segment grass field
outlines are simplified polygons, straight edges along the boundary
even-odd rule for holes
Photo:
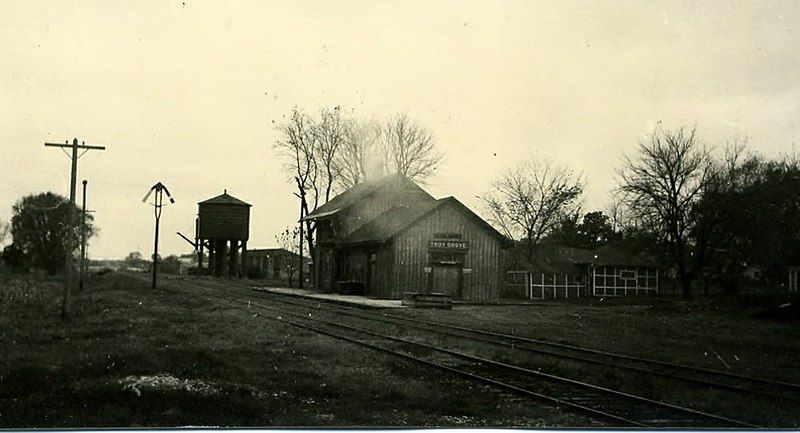
[[[73,318],[63,325],[59,320],[60,286],[56,280],[1,277],[0,302],[0,428],[59,427],[246,426],[505,426],[538,427],[598,426],[586,418],[512,398],[495,390],[301,330],[219,303],[208,288],[194,283],[191,278],[164,281],[158,290],[150,289],[147,280],[113,273],[93,278],[86,289],[74,297]]]
[[[591,298],[556,302],[544,301],[533,306],[463,306],[448,312],[425,310],[401,310],[405,314],[444,322],[461,324],[468,323],[473,327],[639,356],[763,377],[800,382],[800,321],[773,321],[750,317],[751,313],[791,300],[791,298],[723,297],[684,301],[663,297],[642,297],[638,298]]]
[[[517,335],[625,354],[800,384],[800,322],[796,320],[782,321],[752,318],[752,313],[790,301],[798,302],[796,296],[765,296],[743,295],[738,296],[701,298],[693,301],[684,301],[663,297],[601,299],[597,298],[553,302],[547,301],[530,306],[460,306],[451,311],[408,309],[397,312],[415,317]],[[497,356],[520,365],[538,367],[579,380],[588,379],[600,385],[771,427],[800,427],[800,411],[794,402],[764,398],[758,400],[746,395],[723,393],[664,380],[638,377],[622,371],[603,367],[591,368],[537,359],[527,354],[513,351],[498,351]]]
[[[691,301],[677,300],[668,296],[632,298],[596,298],[549,301],[523,306],[480,306],[458,305],[451,311],[416,309],[393,310],[393,314],[405,314],[421,318],[529,337],[748,375],[800,383],[800,347],[796,343],[800,336],[800,322],[756,319],[750,314],[797,298],[785,295],[742,294],[737,296],[700,297]],[[557,374],[640,395],[771,427],[800,427],[800,415],[795,402],[725,392],[666,379],[660,379],[602,366],[590,366],[533,356],[527,351],[500,349],[492,345],[458,342],[451,338],[439,338],[434,344]],[[226,283],[245,287],[253,283],[248,281],[234,280]]]

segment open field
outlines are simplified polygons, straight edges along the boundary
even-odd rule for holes
[[[684,301],[663,297],[643,297],[639,298],[590,298],[557,302],[544,301],[532,307],[522,306],[489,307],[479,306],[460,306],[452,311],[406,310],[401,312],[412,316],[456,324],[467,324],[476,328],[535,338],[696,366],[800,383],[800,321],[776,321],[752,318],[749,314],[777,305],[785,300],[765,299],[756,297],[700,299],[696,301]]]
[[[74,298],[74,318],[64,325],[58,321],[59,286],[53,282],[2,280],[4,297],[0,298],[0,347],[5,348],[0,363],[0,427],[250,426],[509,426],[546,427],[599,425],[585,418],[516,399],[495,390],[313,334],[225,306],[192,283],[192,279],[167,281],[157,290],[150,290],[148,282],[124,275],[112,274],[94,278],[88,288]]]

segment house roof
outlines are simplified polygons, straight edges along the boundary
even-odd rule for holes
[[[417,190],[427,194],[422,188],[406,177],[399,173],[385,176],[379,179],[362,183],[355,186],[334,197],[314,211],[304,217],[303,220],[310,220],[322,218],[335,214],[350,207],[375,192],[385,188],[390,188],[394,191],[411,190]]]
[[[255,249],[249,249],[247,250],[248,254],[251,253],[272,253],[283,252],[295,254],[283,248],[257,248]]]
[[[595,264],[606,265],[641,266],[657,266],[655,258],[651,255],[643,251],[635,251],[616,244],[611,244],[594,250],[594,254],[596,255]]]
[[[340,241],[341,244],[354,244],[376,242],[383,242],[399,234],[413,224],[441,207],[450,205],[455,207],[466,214],[492,233],[506,242],[508,239],[455,198],[451,196],[437,200],[410,203],[390,209],[362,226],[345,238]]]
[[[251,206],[250,204],[243,201],[230,195],[225,191],[224,193],[215,197],[200,202],[197,204],[225,204],[230,205]]]
[[[551,244],[537,245],[533,260],[528,260],[524,255],[518,252],[513,254],[510,260],[510,267],[546,272],[563,273],[572,273],[586,265],[605,266],[633,266],[652,267],[657,265],[653,257],[644,252],[630,250],[618,245],[608,245],[594,250],[577,248]]]
[[[507,269],[517,269],[547,273],[566,274],[573,274],[580,271],[580,267],[576,264],[563,260],[555,260],[551,257],[536,256],[531,261],[523,254],[519,252],[512,252]]]
[[[274,255],[290,255],[295,257],[299,257],[299,254],[288,250],[284,248],[263,248],[259,249],[248,249],[247,251],[248,255],[254,256],[267,255],[273,254]],[[311,261],[310,257],[304,256],[304,260]]]

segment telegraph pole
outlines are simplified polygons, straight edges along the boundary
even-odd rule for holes
[[[303,229],[303,225],[304,221],[302,220],[303,216],[303,209],[301,204],[301,218],[299,222],[299,240],[298,238],[299,246],[299,261],[300,259],[299,268],[299,288],[302,289],[304,288],[303,251],[303,245],[304,241],[303,236],[304,234]]]
[[[81,240],[80,263],[79,289],[83,289],[85,276],[88,270],[88,258],[86,250],[87,248],[87,227],[86,223],[87,213],[94,211],[87,210],[86,205],[87,179],[82,181],[83,189],[82,214],[81,229]]]
[[[67,245],[65,258],[67,270],[66,280],[64,285],[61,316],[62,321],[66,320],[69,316],[69,307],[70,289],[73,282],[72,257],[74,249],[73,235],[74,219],[74,211],[76,199],[76,188],[77,164],[79,157],[89,150],[105,150],[105,146],[91,145],[87,145],[83,141],[79,146],[77,138],[75,137],[71,146],[67,140],[65,144],[45,143],[45,146],[71,149],[70,205],[67,214],[67,221],[69,228],[66,241]],[[84,150],[82,154],[78,156],[78,149]]]
[[[174,204],[175,202],[168,190],[161,182],[158,182],[154,185],[153,185],[142,201],[145,203],[152,193],[155,192],[154,198],[155,228],[154,253],[152,259],[152,289],[156,288],[157,275],[158,253],[159,227],[161,212],[163,205],[163,194],[165,191],[169,199],[170,203]]]
[[[299,178],[295,177],[298,187],[300,194],[295,193],[296,196],[301,199],[300,204],[300,219],[298,220],[299,226],[299,272],[298,271],[299,279],[299,288],[304,289],[303,255],[303,244],[304,240],[303,237],[304,233],[303,228],[303,223],[305,199],[305,190],[301,186]]]
[[[154,198],[156,203],[155,208],[155,221],[154,252],[152,261],[153,265],[152,282],[152,288],[155,289],[156,287],[157,273],[158,255],[159,225],[163,200],[163,194],[160,189],[158,189]]]

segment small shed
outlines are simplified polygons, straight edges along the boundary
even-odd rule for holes
[[[241,248],[242,261],[246,260],[247,248],[247,243],[249,236],[250,204],[228,194],[226,189],[222,194],[198,203],[198,217],[196,227],[196,243],[201,246],[200,257],[202,257],[202,248],[206,246],[209,250],[209,267],[215,275],[241,275],[242,271],[238,255]],[[226,254],[228,258],[227,264],[225,258]]]
[[[586,259],[583,264],[590,272],[592,295],[597,296],[616,296],[650,294],[657,294],[659,290],[659,269],[655,259],[650,255],[644,252],[631,250],[619,245],[610,245],[594,250],[592,256]]]
[[[518,252],[512,252],[506,265],[505,286],[507,294],[514,297],[524,297],[530,299],[550,299],[589,296],[620,296],[658,293],[659,271],[654,259],[645,253],[632,251],[620,245],[611,245],[592,250],[555,245],[541,245],[536,249],[533,260],[529,260]]]
[[[251,278],[259,278],[275,280],[285,280],[290,286],[297,282],[300,272],[299,266],[300,262],[300,255],[284,248],[265,248],[263,249],[254,249],[248,250],[248,258],[244,263],[246,275]],[[307,257],[303,257],[303,263],[302,273],[305,279],[311,275],[311,259]]]
[[[504,295],[508,297],[532,299],[579,298],[583,296],[588,296],[587,285],[587,272],[584,267],[571,261],[556,251],[550,251],[540,248],[534,258],[530,260],[523,254],[517,251],[510,252],[506,267]]]

